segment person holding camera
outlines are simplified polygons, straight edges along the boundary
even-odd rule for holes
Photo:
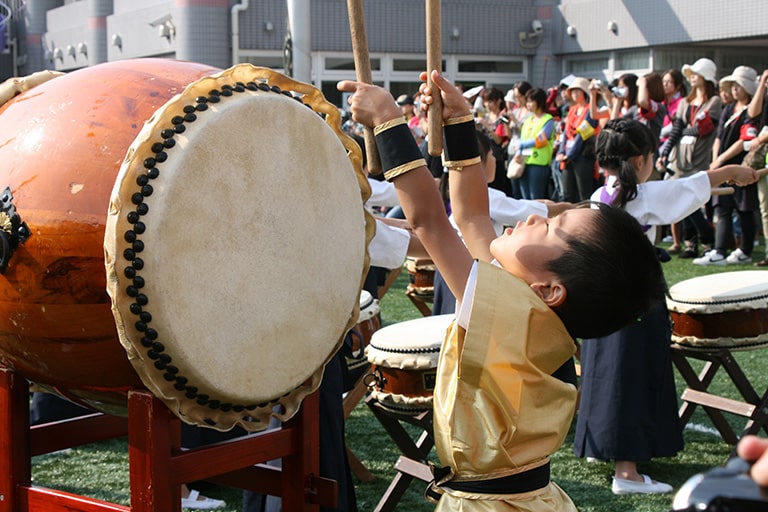
[[[568,88],[568,92],[573,102],[568,111],[563,131],[560,138],[556,160],[559,164],[562,175],[562,183],[563,201],[575,203],[588,200],[592,193],[597,187],[594,145],[594,137],[599,131],[598,121],[590,116],[589,89],[589,80],[581,77],[576,77]]]

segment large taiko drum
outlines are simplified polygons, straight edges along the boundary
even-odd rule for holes
[[[443,340],[454,315],[448,314],[425,317],[393,324],[380,329],[373,334],[370,345],[366,348],[366,355],[371,365],[371,370],[365,381],[371,390],[371,396],[385,409],[400,414],[413,415],[431,409],[439,356]]]
[[[677,283],[670,288],[667,303],[673,324],[672,337],[674,342],[691,348],[715,350],[719,348],[738,349],[758,348],[768,343],[768,271],[736,271],[718,273],[694,278]]]
[[[0,109],[0,188],[8,186],[8,209],[29,232],[24,238],[6,229],[2,255],[8,265],[0,279],[0,363],[75,401],[112,414],[125,414],[128,390],[148,388],[186,422],[225,430],[237,425],[252,431],[264,429],[272,413],[285,420],[295,413],[303,397],[318,387],[324,367],[358,317],[360,287],[367,263],[366,245],[374,227],[362,204],[368,193],[357,144],[340,131],[340,113],[316,89],[265,69],[242,64],[225,71],[202,65],[169,60],[143,59],[102,64],[57,77],[20,94]],[[294,285],[297,274],[303,276],[300,288]]]

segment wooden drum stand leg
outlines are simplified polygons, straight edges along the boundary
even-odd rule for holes
[[[29,388],[26,380],[12,371],[0,368],[0,512],[179,512],[181,508],[181,483],[203,480],[282,497],[283,510],[293,512],[318,512],[320,506],[337,507],[337,482],[319,477],[319,405],[317,393],[307,396],[295,417],[277,430],[190,450],[180,449],[180,421],[157,399],[147,392],[129,392],[128,420],[98,413],[80,418],[29,428]],[[127,507],[61,491],[31,486],[31,456],[122,436],[128,432],[131,506]],[[260,464],[276,458],[283,458],[282,470]]]
[[[366,400],[366,404],[385,429],[402,453],[395,465],[397,472],[393,480],[375,508],[375,512],[392,512],[414,478],[428,482],[432,480],[430,469],[425,462],[434,444],[431,409],[413,416],[398,414],[388,411],[375,400],[370,395]],[[419,427],[424,430],[415,443],[401,423],[407,423]]]
[[[671,353],[673,362],[688,386],[680,397],[684,402],[679,413],[683,428],[691,418],[696,406],[701,405],[725,441],[734,446],[742,436],[749,434],[757,434],[761,429],[768,432],[768,389],[763,395],[759,396],[728,348],[723,348],[711,350],[689,349],[678,344],[673,344]],[[727,372],[731,380],[743,398],[743,402],[711,394],[707,390],[717,371],[721,367]],[[744,429],[738,436],[722,413],[726,412],[749,418]],[[693,358],[706,361],[700,374],[696,373],[686,358]]]

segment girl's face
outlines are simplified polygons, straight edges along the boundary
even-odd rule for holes
[[[525,104],[527,109],[532,112],[538,112],[539,110],[537,106],[537,103],[532,99],[528,99]]]
[[[575,88],[570,91],[570,95],[573,102],[579,104],[581,104],[585,102],[586,98],[584,93],[581,89]]]
[[[520,93],[518,89],[514,89],[514,94],[516,101],[519,105],[525,105],[526,101],[524,95]]]
[[[669,74],[665,74],[662,79],[662,82],[665,96],[670,97],[677,92],[677,88],[674,81],[673,77]]]
[[[590,208],[574,208],[550,219],[536,215],[530,215],[525,222],[519,221],[514,228],[507,228],[503,234],[491,242],[490,251],[493,257],[508,271],[530,284],[545,282],[559,282],[558,278],[547,268],[549,263],[560,256],[568,248],[568,238],[583,238],[598,211]]]
[[[731,95],[734,100],[740,102],[744,103],[748,103],[751,98],[744,88],[740,85],[734,82],[731,87]]]
[[[702,76],[698,74],[692,72],[688,78],[692,88],[704,87],[704,80]]]

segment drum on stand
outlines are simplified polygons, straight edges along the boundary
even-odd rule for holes
[[[374,226],[362,205],[368,193],[358,145],[341,131],[339,111],[316,89],[263,68],[242,64],[222,72],[204,65],[159,59],[114,62],[83,69],[51,80],[17,96],[0,109],[0,188],[8,186],[3,210],[19,216],[30,235],[22,240],[10,229],[2,236],[6,269],[0,280],[0,361],[3,365],[79,403],[113,414],[125,414],[127,391],[146,387],[185,422],[225,430],[238,425],[250,431],[265,429],[272,414],[284,421],[295,413],[303,397],[318,388],[323,368],[358,317],[360,287],[367,267],[366,245]],[[285,282],[306,272],[301,293]]]
[[[671,358],[687,385],[681,396],[683,404],[680,410],[681,425],[687,424],[698,406],[702,406],[715,427],[726,442],[735,445],[741,436],[758,433],[762,430],[768,431],[768,388],[761,392],[742,369],[732,351],[762,348],[768,343],[768,273],[764,271],[738,271],[713,274],[682,281],[670,288],[667,303],[673,324]],[[740,395],[740,400],[712,393],[708,389],[721,367]],[[743,430],[737,431],[723,412],[747,418]],[[688,358],[705,362],[702,369],[694,369]]]
[[[359,305],[360,309],[358,318],[358,322],[355,326],[349,333],[350,345],[345,356],[347,367],[352,376],[352,381],[356,381],[368,367],[369,363],[365,355],[365,349],[369,344],[373,335],[380,327],[380,303],[378,299],[374,299],[371,293],[366,290],[361,290]]]
[[[737,271],[735,272],[724,272],[697,277],[677,283],[670,288],[667,303],[673,324],[672,341],[690,348],[710,349],[725,348],[732,350],[740,350],[758,348],[768,343],[768,271]]]
[[[366,354],[371,366],[371,371],[366,377],[366,382],[371,390],[371,396],[385,409],[396,413],[412,415],[431,409],[438,360],[441,346],[447,330],[455,315],[436,315],[393,324],[378,330],[373,336],[370,344],[366,349]]]
[[[407,258],[405,264],[407,270],[409,275],[409,283],[407,287],[407,293],[411,293],[419,297],[428,302],[432,301],[434,294],[434,276],[436,267],[431,259]]]

